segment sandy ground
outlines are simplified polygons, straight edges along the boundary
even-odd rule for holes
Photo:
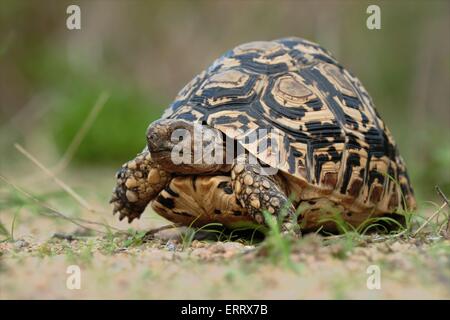
[[[69,222],[44,216],[48,211],[26,202],[20,203],[21,196],[3,184],[0,190],[2,204],[12,202],[10,207],[1,207],[0,221],[10,230],[14,220],[13,240],[0,242],[0,299],[7,299],[200,299],[355,299],[423,299],[450,298],[450,241],[427,233],[414,237],[395,237],[386,240],[377,235],[362,239],[309,235],[291,244],[290,254],[284,256],[270,250],[263,244],[252,244],[248,241],[199,241],[187,242],[173,236],[174,230],[161,232],[145,243],[140,234],[131,237],[119,234],[114,235],[90,234],[76,232],[80,228]],[[125,222],[118,223],[105,206],[114,179],[98,179],[111,173],[99,171],[94,174],[81,172],[63,177],[73,183],[85,198],[102,213],[87,212],[68,195],[51,197],[43,200],[70,216],[102,221],[122,230],[148,230],[168,223],[149,211],[139,220],[130,225]],[[16,183],[39,195],[59,190],[51,181],[30,183],[19,179]],[[70,266],[78,267],[80,289],[73,289],[73,271]],[[379,289],[371,286],[379,279]]]
[[[323,237],[311,235],[299,241],[292,249],[291,258],[293,268],[282,264],[277,264],[261,250],[259,246],[247,245],[237,242],[210,242],[194,240],[188,248],[183,248],[183,243],[174,240],[156,239],[146,243],[127,246],[124,242],[128,239],[119,236],[113,241],[98,237],[85,237],[81,240],[67,240],[55,239],[39,242],[30,237],[1,244],[0,299],[77,299],[81,298],[142,299],[302,299],[306,298],[319,299],[376,299],[380,298],[423,299],[450,298],[450,241],[432,241],[410,240],[373,242],[350,248],[341,240],[325,243]],[[69,265],[79,266],[81,288],[72,290],[67,286]],[[376,265],[380,271],[380,289],[369,289],[367,283],[371,273],[369,267]]]

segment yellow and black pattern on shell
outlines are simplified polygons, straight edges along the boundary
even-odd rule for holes
[[[207,124],[224,132],[232,138],[238,138],[243,131],[265,128],[269,130],[276,128],[282,133],[282,157],[279,167],[288,179],[293,180],[303,188],[300,196],[304,199],[319,198],[325,195],[353,210],[374,209],[378,212],[394,212],[400,207],[411,209],[415,207],[415,200],[406,169],[392,136],[377,112],[369,95],[358,79],[337,62],[329,52],[316,44],[300,38],[286,38],[273,41],[253,42],[241,45],[227,52],[182,89],[171,106],[167,109],[163,117],[176,118]],[[261,141],[248,141],[243,144],[249,151]]]

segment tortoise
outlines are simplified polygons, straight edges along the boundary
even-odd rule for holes
[[[269,41],[257,41],[240,45],[222,55],[182,89],[160,119],[151,123],[147,130],[147,146],[136,158],[124,164],[117,173],[117,183],[111,201],[121,220],[127,216],[129,223],[140,216],[150,202],[155,212],[173,222],[183,225],[200,226],[217,221],[230,229],[249,224],[265,226],[267,214],[279,217],[284,231],[297,230],[336,229],[336,221],[331,218],[336,214],[352,225],[357,226],[370,217],[399,217],[402,210],[413,210],[416,205],[413,191],[403,159],[389,130],[380,117],[369,95],[358,79],[338,62],[331,53],[317,44],[301,38],[292,37]],[[200,136],[200,146],[206,147],[205,140],[213,146],[216,154],[194,150],[197,127],[206,128],[214,133]],[[174,159],[174,151],[178,145],[178,151],[189,151],[185,162]],[[207,161],[205,154],[213,155],[214,159],[230,159],[231,161]],[[270,155],[276,153],[279,161],[271,162]],[[176,131],[188,134],[174,139]]]

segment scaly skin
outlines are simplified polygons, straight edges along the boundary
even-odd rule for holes
[[[151,156],[147,149],[146,149],[134,159],[124,164],[119,170],[116,175],[117,180],[117,184],[115,188],[110,202],[114,205],[113,214],[119,212],[119,219],[121,220],[127,217],[129,222],[132,222],[135,218],[139,218],[142,213],[150,201],[154,199],[163,189],[168,183],[172,176],[160,168],[151,158]]]
[[[264,175],[261,174],[262,169],[257,161],[249,163],[247,155],[241,159],[237,159],[235,164],[233,165],[231,173],[232,185],[237,198],[243,207],[247,209],[249,213],[255,220],[258,224],[265,224],[266,222],[262,213],[265,210],[280,219],[282,222],[281,226],[282,232],[291,234],[297,237],[301,235],[297,220],[294,206],[290,203],[286,194],[283,190],[276,176]]]

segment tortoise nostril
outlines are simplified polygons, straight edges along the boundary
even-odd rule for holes
[[[158,135],[155,133],[151,133],[149,137],[149,140],[153,142],[156,142],[158,138]]]

